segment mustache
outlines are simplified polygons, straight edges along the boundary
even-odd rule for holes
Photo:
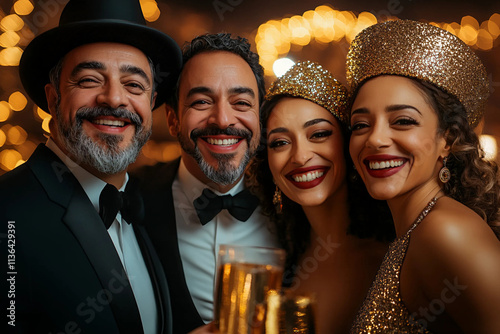
[[[134,113],[129,110],[125,108],[113,108],[98,106],[96,107],[83,107],[77,110],[75,117],[77,124],[80,125],[84,119],[90,120],[100,116],[110,116],[129,120],[134,126],[138,129],[142,127],[142,118],[138,114]]]
[[[209,127],[201,129],[195,129],[191,132],[190,137],[193,142],[196,143],[197,139],[204,136],[222,135],[235,136],[241,137],[247,140],[249,144],[254,134],[249,130],[243,129],[238,129],[230,127],[223,129],[216,127]]]

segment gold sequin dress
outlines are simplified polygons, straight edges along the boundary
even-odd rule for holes
[[[431,333],[418,322],[412,318],[408,310],[401,299],[400,290],[400,277],[401,269],[409,243],[411,233],[432,209],[436,202],[437,198],[435,196],[428,204],[420,214],[405,235],[397,239],[391,244],[372,285],[351,329],[351,334],[358,333],[381,333],[385,334],[390,333]]]

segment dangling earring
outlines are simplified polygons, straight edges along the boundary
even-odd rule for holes
[[[275,205],[276,211],[279,214],[281,214],[283,205],[282,204],[282,199],[281,190],[280,190],[277,185],[276,188],[273,198],[273,204]]]
[[[451,178],[451,173],[447,166],[446,168],[446,163],[448,159],[448,157],[444,157],[443,160],[443,166],[440,171],[439,174],[439,178],[442,183],[447,183]]]

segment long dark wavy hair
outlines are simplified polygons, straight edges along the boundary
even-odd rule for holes
[[[477,135],[468,123],[465,109],[458,99],[429,83],[416,79],[412,79],[424,94],[436,112],[439,122],[439,134],[443,135],[450,148],[447,165],[451,172],[451,180],[443,185],[443,190],[446,195],[462,203],[477,213],[482,219],[488,223],[500,240],[500,189],[498,169],[498,165],[494,162],[486,160]]]
[[[278,213],[273,203],[273,198],[276,188],[273,182],[273,177],[268,165],[267,150],[267,132],[266,128],[267,121],[273,109],[280,100],[289,95],[278,95],[263,104],[261,111],[262,136],[260,149],[247,170],[246,178],[248,187],[261,199],[261,203],[264,214],[270,217],[281,245],[286,251],[287,255],[285,273],[290,272],[310,244],[311,227],[301,206],[282,193],[282,202],[283,208],[282,212]],[[375,238],[380,241],[390,241],[394,239],[395,233],[391,214],[386,202],[373,199],[368,193],[361,179],[355,170],[349,154],[348,147],[349,140],[347,127],[340,122],[344,139],[344,156],[346,161],[348,190],[348,197],[346,205],[349,207],[350,223],[346,233],[355,235],[361,238]],[[333,215],[331,223],[335,223],[335,215]]]

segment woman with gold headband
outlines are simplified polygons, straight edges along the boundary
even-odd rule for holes
[[[363,30],[352,42],[347,58],[347,78],[353,93],[350,124],[351,128],[350,153],[355,166],[373,198],[387,201],[393,217],[397,239],[392,243],[355,323],[352,333],[500,333],[500,252],[499,231],[500,189],[496,164],[485,160],[474,128],[480,122],[489,92],[487,75],[484,66],[470,48],[454,35],[429,24],[406,20],[398,20],[377,24]]]
[[[379,202],[386,210],[375,219],[386,222],[377,226],[374,218],[360,215],[367,211],[360,210],[360,205],[376,207],[360,180],[357,185],[346,180],[353,163],[348,159],[347,142],[347,89],[319,64],[307,61],[295,64],[288,72],[274,82],[268,92],[261,114],[267,150],[260,151],[255,163],[250,170],[257,192],[261,195],[264,210],[274,221],[283,246],[287,251],[287,269],[284,276],[284,285],[291,286],[292,293],[303,295],[314,294],[317,301],[317,333],[347,333],[374,277],[389,243],[376,241],[375,236],[392,240],[394,233],[388,209],[384,202]]]

